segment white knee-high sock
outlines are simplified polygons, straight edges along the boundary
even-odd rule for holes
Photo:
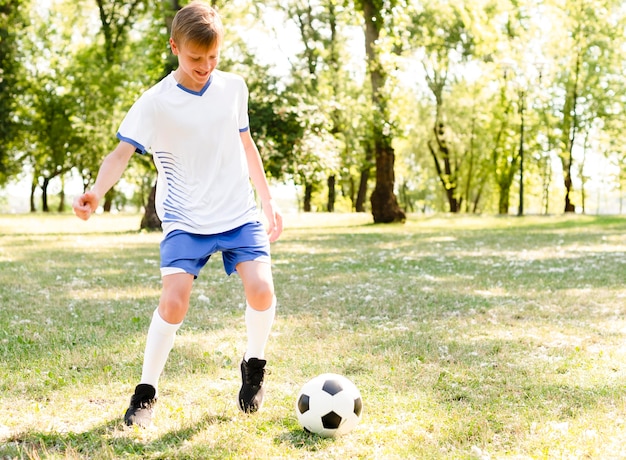
[[[158,393],[158,380],[163,370],[169,354],[173,346],[176,333],[183,323],[171,324],[162,319],[157,310],[154,312],[147,336],[142,372],[141,383],[145,383],[154,386]]]
[[[271,306],[267,310],[261,311],[254,310],[249,304],[246,304],[245,319],[248,340],[247,347],[244,358],[247,362],[249,358],[264,359],[264,355],[265,347],[269,337],[274,319],[276,310],[276,299],[274,296]]]

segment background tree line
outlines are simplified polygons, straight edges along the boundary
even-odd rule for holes
[[[267,2],[237,0],[213,2],[223,16],[227,31],[220,68],[242,74],[249,84],[251,127],[263,156],[268,173],[276,182],[291,182],[298,187],[301,210],[371,212],[375,222],[403,221],[407,212],[440,211],[478,213],[585,212],[591,185],[614,190],[620,213],[626,150],[624,128],[626,7],[618,0],[463,0],[458,2],[402,0],[274,0]],[[100,161],[117,142],[114,135],[125,112],[139,94],[176,66],[166,45],[172,16],[186,1],[110,0],[0,0],[0,185],[28,176],[31,184],[31,210],[66,209],[65,181],[79,177],[85,189],[93,183]],[[148,210],[156,175],[150,159],[137,156],[120,185],[105,198],[105,210],[131,202]],[[289,49],[281,66],[270,49]],[[49,187],[52,180],[59,184],[51,201]]]

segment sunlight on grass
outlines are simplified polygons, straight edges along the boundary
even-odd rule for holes
[[[513,218],[462,216],[410,217],[405,225],[375,225],[368,214],[304,214],[286,216],[287,229],[272,251],[279,311],[268,348],[267,402],[262,411],[251,418],[239,413],[235,401],[240,382],[238,366],[245,347],[242,286],[237,276],[225,277],[219,257],[213,258],[195,282],[190,311],[178,335],[160,384],[155,426],[147,430],[123,427],[121,418],[140,373],[146,331],[160,294],[158,247],[161,234],[137,232],[140,216],[97,216],[86,224],[71,216],[0,216],[0,458],[196,458],[348,458],[541,459],[626,457],[626,231],[625,217],[570,216]],[[364,419],[351,434],[333,441],[308,435],[297,424],[293,405],[300,386],[313,376],[329,371],[348,375],[360,388],[364,401]]]
[[[139,231],[141,216],[136,214],[122,214],[110,216],[96,215],[86,222],[75,217],[61,214],[51,214],[44,217],[40,214],[21,214],[19,215],[0,215],[0,234],[10,235],[15,234],[31,235],[54,234],[63,234],[108,233],[116,233],[132,231]]]
[[[134,288],[109,290],[107,289],[94,289],[84,290],[71,289],[67,291],[68,297],[76,301],[89,300],[103,300],[120,301],[124,300],[131,301],[143,298],[158,299],[160,292],[159,286],[151,289],[139,288],[141,289]],[[81,281],[78,279],[73,281],[73,284],[81,284]]]

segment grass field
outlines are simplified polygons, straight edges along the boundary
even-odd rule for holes
[[[71,216],[0,216],[0,459],[207,459],[211,458],[402,459],[599,459],[626,458],[626,217],[412,217],[405,225],[372,225],[369,215],[314,215],[287,216],[287,229],[272,251],[279,310],[268,350],[267,400],[262,412],[248,417],[239,412],[234,401],[239,387],[238,365],[245,347],[242,291],[238,277],[225,277],[219,257],[212,260],[195,283],[191,307],[160,382],[160,399],[151,429],[126,428],[120,421],[140,372],[146,330],[160,293],[158,250],[159,234],[137,232],[140,216],[98,216],[86,223]],[[344,374],[360,387],[364,403],[363,420],[352,433],[335,440],[306,435],[298,425],[293,408],[298,390],[308,379],[324,371]]]

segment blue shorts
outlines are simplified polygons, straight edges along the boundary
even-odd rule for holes
[[[271,264],[269,239],[262,223],[258,222],[253,222],[223,233],[208,235],[193,234],[182,230],[175,230],[166,235],[160,245],[161,263],[161,272],[162,276],[175,273],[192,273],[196,279],[201,269],[205,266],[211,256],[218,251],[221,251],[225,271],[229,275],[235,272],[237,264],[248,261],[259,261]]]

